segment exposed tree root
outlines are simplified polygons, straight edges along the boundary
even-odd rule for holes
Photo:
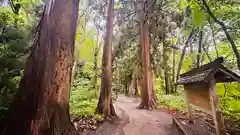
[[[112,99],[110,99],[110,102],[106,104],[107,103],[102,102],[102,98],[100,96],[100,99],[96,109],[96,111],[98,114],[102,114],[104,115],[104,119],[107,120],[113,120],[118,118],[118,117],[115,111],[114,107],[112,103]]]
[[[150,110],[148,109],[153,110],[157,108],[157,104],[155,99],[154,98],[152,99],[151,100],[146,103],[148,104],[144,104],[142,101],[137,108],[140,109],[145,109]]]

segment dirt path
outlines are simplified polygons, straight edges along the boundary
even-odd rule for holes
[[[112,123],[106,122],[95,132],[95,135],[179,135],[176,130],[172,127],[172,117],[165,112],[163,111],[155,110],[157,111],[140,110],[136,108],[139,104],[139,100],[135,98],[130,98],[123,95],[120,95],[117,100],[115,104],[115,107],[119,117],[122,119],[116,123]],[[92,134],[87,134],[90,135],[94,135]]]

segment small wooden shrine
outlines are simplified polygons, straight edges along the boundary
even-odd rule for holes
[[[235,81],[240,82],[240,77],[236,74],[222,65],[223,61],[223,57],[220,57],[215,60],[207,64],[203,65],[198,68],[195,68],[187,72],[180,75],[180,79],[177,81],[176,85],[184,85],[184,91],[185,91],[188,108],[188,118],[190,123],[193,123],[192,107],[196,107],[201,108],[201,110],[213,116],[213,118],[216,130],[216,134],[219,135],[225,135],[226,129],[225,131],[224,121],[221,113],[220,106],[220,101],[218,96],[217,95],[216,83],[233,82]]]

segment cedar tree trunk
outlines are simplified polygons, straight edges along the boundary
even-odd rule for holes
[[[106,36],[105,38],[103,51],[102,62],[102,73],[101,84],[100,95],[98,103],[96,110],[97,113],[103,114],[105,119],[111,119],[117,116],[115,112],[115,110],[112,103],[111,89],[112,83],[112,47],[113,27],[114,9],[114,0],[109,0],[108,6],[108,11]]]
[[[69,91],[71,79],[71,71],[73,64],[74,45],[78,12],[79,0],[53,0],[48,2],[48,4],[45,9],[39,26],[36,40],[28,60],[26,66],[23,78],[21,80],[19,90],[16,96],[16,98],[9,110],[9,114],[4,121],[5,125],[1,131],[1,135],[76,135],[77,133],[70,120],[69,111]]]
[[[153,76],[152,69],[150,63],[150,51],[148,35],[149,33],[148,22],[145,18],[144,10],[143,7],[140,13],[140,43],[142,50],[142,57],[143,75],[143,82],[141,90],[141,102],[139,106],[140,110],[141,108],[148,109],[154,109],[156,106],[155,90],[153,88]],[[142,3],[141,3],[142,7],[141,5],[142,8],[144,4]],[[140,2],[142,2],[141,0]]]

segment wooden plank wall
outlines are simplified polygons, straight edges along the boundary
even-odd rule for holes
[[[188,103],[203,109],[203,111],[207,112],[207,113],[211,112],[212,108],[211,110],[211,107],[209,95],[209,91],[208,84],[202,83],[196,83],[192,84],[186,84],[185,83],[184,88],[186,92],[186,95],[188,99]]]

